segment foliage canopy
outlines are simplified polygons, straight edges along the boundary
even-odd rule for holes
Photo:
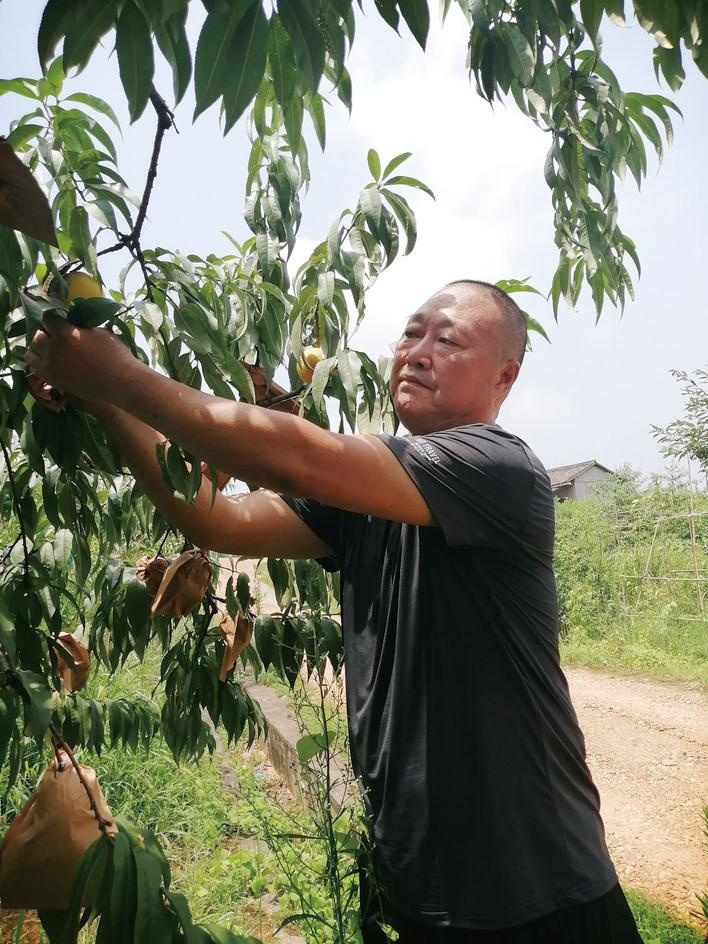
[[[322,148],[326,139],[324,82],[350,108],[352,87],[345,59],[355,37],[355,9],[351,0],[279,0],[277,6],[253,0],[204,0],[206,16],[193,51],[186,30],[188,0],[48,0],[37,39],[43,77],[2,79],[0,90],[30,103],[0,143],[0,504],[0,757],[9,787],[22,772],[28,752],[43,751],[46,732],[56,747],[140,750],[161,734],[177,759],[196,758],[215,745],[209,721],[222,726],[229,740],[263,730],[263,717],[233,667],[219,680],[226,643],[219,627],[223,615],[249,620],[252,603],[248,576],[242,572],[213,583],[199,605],[185,617],[151,616],[151,600],[134,549],[141,543],[173,556],[190,548],[136,488],[98,422],[54,392],[28,383],[23,354],[48,309],[82,326],[111,326],[137,356],[185,384],[272,408],[292,409],[318,424],[328,425],[327,398],[338,406],[341,427],[366,432],[396,428],[386,388],[388,365],[350,347],[351,332],[365,315],[366,291],[383,270],[416,245],[416,220],[405,194],[427,185],[400,171],[410,155],[368,155],[370,178],[296,273],[288,265],[301,222],[301,197],[311,178],[303,121],[307,113]],[[510,94],[522,111],[550,134],[544,175],[552,193],[559,264],[550,292],[556,312],[561,296],[573,304],[587,281],[599,315],[605,299],[621,304],[633,285],[625,262],[640,266],[633,242],[617,225],[616,181],[628,169],[639,185],[647,171],[647,143],[660,155],[672,132],[670,98],[623,91],[602,57],[599,26],[603,16],[623,17],[619,0],[545,3],[460,2],[469,26],[469,68],[487,101]],[[171,64],[177,105],[193,80],[197,115],[218,101],[225,133],[245,114],[250,143],[244,216],[251,235],[224,257],[180,254],[141,240],[163,138],[172,126],[173,113],[152,84],[156,51]],[[193,927],[187,903],[170,889],[169,871],[154,837],[127,825],[92,847],[79,876],[92,893],[99,939],[225,941],[236,937],[222,929]],[[254,643],[241,654],[242,667],[275,666],[292,685],[304,659],[309,670],[342,667],[337,580],[311,561],[269,560],[268,568],[280,609],[255,620]],[[113,135],[118,123],[111,105],[89,92],[64,93],[65,71],[85,66],[102,37],[113,32],[120,75],[133,121],[151,104],[158,124],[143,196],[133,194],[118,167]],[[162,656],[159,689],[144,701],[90,696],[62,685],[58,660],[74,665],[59,633],[78,627],[95,659],[111,673],[152,645]],[[673,90],[683,79],[681,42],[706,74],[702,3],[634,3],[641,24],[656,37],[655,66]],[[157,455],[166,483],[188,503],[204,480],[199,458],[165,442]],[[118,283],[103,297],[70,299],[71,275],[81,268],[100,282],[101,255],[116,252],[126,259]],[[424,47],[431,16],[422,0],[376,0],[376,10],[394,30],[405,24]],[[78,885],[71,912],[50,928],[55,941],[75,939],[82,890]],[[314,343],[325,352],[309,383],[303,385],[296,370],[304,347]],[[136,883],[145,895],[138,910],[127,906]],[[529,292],[530,286],[511,279],[506,288]],[[290,390],[274,383],[279,366]],[[123,912],[135,916],[133,924],[116,923]],[[217,489],[216,470],[205,470]]]

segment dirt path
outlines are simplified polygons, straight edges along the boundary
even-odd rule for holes
[[[708,802],[708,699],[698,688],[656,682],[639,678],[613,677],[593,670],[567,667],[566,671],[574,704],[586,739],[588,762],[600,792],[609,848],[623,884],[640,890],[687,915],[700,907],[695,895],[708,886],[708,860],[703,829],[703,805]]]

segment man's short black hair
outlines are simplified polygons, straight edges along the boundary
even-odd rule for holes
[[[497,303],[502,312],[508,327],[513,346],[513,354],[521,366],[526,350],[528,333],[526,319],[521,309],[509,294],[492,283],[480,280],[466,279],[459,279],[447,283],[448,286],[459,285],[470,285],[490,294]]]

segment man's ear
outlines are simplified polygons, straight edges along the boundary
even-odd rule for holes
[[[498,384],[505,393],[512,387],[517,378],[520,371],[520,363],[516,360],[510,360],[505,362],[500,372]]]

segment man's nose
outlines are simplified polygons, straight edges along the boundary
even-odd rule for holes
[[[430,369],[432,363],[430,347],[430,341],[424,337],[420,337],[413,342],[406,350],[406,363],[424,369]]]

